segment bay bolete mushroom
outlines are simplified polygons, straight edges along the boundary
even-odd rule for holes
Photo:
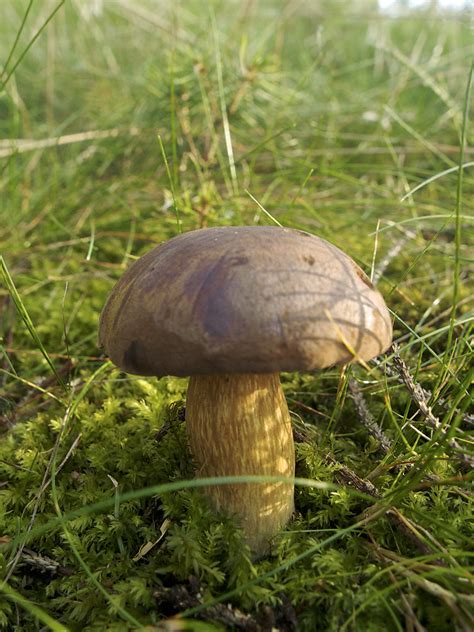
[[[190,376],[186,407],[186,420],[189,442],[199,477],[254,475],[294,476],[295,459],[290,417],[279,379],[280,371],[309,371],[361,359],[366,361],[386,350],[391,343],[392,329],[390,317],[382,296],[355,262],[331,243],[305,232],[277,227],[220,227],[187,232],[161,244],[133,263],[114,288],[101,314],[99,338],[113,362],[126,372],[151,376]],[[293,511],[294,488],[291,481],[217,485],[204,489],[214,507],[236,515],[254,552],[264,553],[270,537],[286,524]]]

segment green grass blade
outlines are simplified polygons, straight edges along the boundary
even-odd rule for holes
[[[54,619],[41,608],[23,596],[17,591],[5,582],[0,582],[0,592],[4,592],[5,596],[21,607],[47,626],[53,632],[69,632],[69,628]]]
[[[461,265],[461,248],[462,238],[461,231],[462,227],[461,223],[463,199],[463,177],[464,173],[463,168],[465,152],[466,147],[470,105],[474,71],[474,61],[471,66],[468,78],[464,101],[463,116],[460,143],[459,163],[457,177],[456,197],[455,220],[455,259],[453,273],[453,294],[452,303],[453,305],[450,322],[451,327],[449,333],[447,346],[449,348],[452,337],[457,311],[459,296]]]
[[[22,320],[36,346],[40,351],[60,385],[67,391],[66,385],[57,370],[42,342],[23,302],[17,290],[9,271],[3,256],[0,255],[0,271],[5,285]]]
[[[59,4],[55,8],[51,13],[25,48],[12,68],[8,73],[5,79],[0,80],[4,89],[17,68],[21,63],[28,52],[36,41],[59,10],[62,7],[66,0],[60,0]],[[28,7],[24,20],[25,22],[30,7]],[[25,25],[22,23],[22,27]]]
[[[160,135],[157,136],[163,160],[171,191],[173,200],[173,205],[175,213],[178,232],[182,233],[182,226],[180,214],[173,177],[171,173],[162,140]]]
[[[222,63],[218,32],[216,24],[214,12],[211,4],[211,22],[212,26],[216,65],[218,89],[219,100],[226,148],[228,159],[230,175],[233,187],[234,195],[238,190],[238,183],[234,155],[232,139],[225,97]]]
[[[4,64],[0,80],[3,81],[3,77],[6,73],[9,65],[17,47],[20,37],[25,27],[28,16],[33,5],[33,0],[29,0],[29,3],[26,9],[20,25],[16,34],[16,36],[7,58]],[[3,85],[5,88],[6,80]]]

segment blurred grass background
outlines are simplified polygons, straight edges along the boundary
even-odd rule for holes
[[[394,374],[353,368],[352,374],[367,399],[369,409],[393,444],[382,458],[376,442],[361,425],[348,388],[349,377],[334,370],[315,376],[286,376],[284,384],[297,427],[314,437],[298,446],[299,475],[333,482],[341,463],[366,478],[383,463],[375,478],[382,497],[419,524],[425,557],[383,517],[369,534],[347,537],[342,530],[354,524],[361,508],[347,486],[335,495],[299,490],[297,517],[271,559],[256,566],[242,553],[229,562],[229,533],[240,542],[232,524],[221,534],[192,491],[183,490],[181,499],[122,503],[120,517],[90,513],[27,544],[73,572],[66,580],[26,568],[17,537],[63,511],[113,497],[110,475],[123,491],[190,477],[183,431],[163,446],[152,439],[169,415],[168,405],[184,399],[185,380],[141,380],[112,371],[97,348],[97,319],[108,292],[132,259],[178,232],[177,215],[184,231],[214,225],[279,223],[313,232],[345,250],[375,279],[393,313],[396,339],[415,378],[430,394],[427,401],[442,425],[467,454],[470,450],[473,296],[473,136],[467,92],[474,49],[472,8],[440,12],[435,1],[425,8],[382,12],[374,0],[343,2],[292,0],[185,2],[113,0],[13,1],[0,3],[0,57],[4,66],[0,96],[0,241],[5,285],[0,290],[1,332],[0,447],[0,537],[4,536],[4,574],[12,587],[70,629],[135,629],[138,623],[154,625],[175,611],[152,594],[197,575],[206,601],[284,564],[281,570],[228,598],[264,628],[262,608],[273,608],[274,625],[294,629],[284,606],[290,600],[299,630],[343,630],[394,629],[469,630],[473,621],[465,582],[471,581],[468,532],[469,474],[451,446],[423,424],[419,407]],[[37,616],[9,595],[2,604],[2,625],[18,630],[39,629]],[[152,540],[167,516],[173,525],[159,552],[138,568],[132,558],[144,541]],[[328,528],[340,531],[344,543],[311,556],[301,565],[291,560],[322,541]],[[364,538],[403,557],[396,560],[369,552]],[[433,491],[414,491],[428,475],[445,482]],[[44,486],[62,462],[54,494]],[[336,467],[321,458],[329,451],[339,459]],[[218,616],[208,616],[206,626],[219,626]],[[67,388],[54,377],[49,360]],[[105,597],[92,580],[105,585]],[[381,365],[390,367],[390,353]]]

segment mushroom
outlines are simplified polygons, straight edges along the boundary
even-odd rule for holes
[[[383,298],[352,259],[327,241],[302,231],[277,227],[219,227],[188,232],[161,244],[137,260],[118,281],[101,314],[99,340],[114,363],[128,373],[152,376],[190,376],[186,407],[187,433],[198,477],[217,477],[237,475],[259,475],[284,477],[289,480],[208,486],[204,489],[213,507],[236,516],[254,553],[263,555],[272,536],[288,523],[294,508],[294,448],[289,411],[279,380],[280,371],[308,371],[374,357],[390,346],[392,334],[391,320]]]

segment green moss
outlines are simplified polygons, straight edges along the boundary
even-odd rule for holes
[[[117,509],[88,513],[68,521],[68,529],[80,554],[100,582],[113,597],[113,601],[149,625],[160,619],[153,595],[157,588],[197,578],[203,600],[211,599],[237,587],[243,589],[230,600],[237,607],[253,613],[265,604],[275,608],[284,594],[296,610],[301,630],[338,630],[359,607],[358,624],[374,630],[384,611],[383,603],[373,603],[374,590],[386,590],[391,586],[386,575],[373,583],[374,577],[381,572],[369,546],[374,537],[381,546],[417,556],[411,542],[396,532],[386,517],[326,545],[326,539],[354,523],[357,517],[370,504],[353,495],[349,487],[329,491],[306,486],[296,491],[296,516],[285,532],[276,536],[272,558],[254,563],[233,520],[212,513],[198,490],[187,490],[121,502]],[[111,371],[77,407],[77,417],[60,443],[58,464],[65,458],[74,439],[80,435],[79,443],[57,475],[57,499],[64,513],[104,499],[113,499],[117,483],[120,493],[166,482],[190,479],[194,473],[179,412],[186,382],[177,379],[147,380],[139,378],[125,379],[118,371]],[[47,596],[48,610],[72,629],[125,629],[120,617],[82,573],[61,529],[52,528],[26,545],[39,555],[53,558],[68,574],[60,577],[19,565],[12,580],[34,602]],[[50,410],[14,427],[0,446],[0,473],[6,484],[0,492],[0,532],[12,536],[26,531],[41,482],[62,423],[61,415],[53,416]],[[443,521],[449,520],[454,533],[468,533],[469,518],[458,496],[447,489],[437,489],[429,494],[412,492],[401,503],[407,516],[435,514],[440,525],[429,524],[432,536],[452,549],[460,544],[442,530]],[[333,484],[339,466],[328,464],[324,457],[330,446],[317,434],[319,440],[297,444],[297,475]],[[43,524],[56,515],[49,488],[40,497],[35,525]],[[347,438],[331,438],[331,447],[349,454]],[[157,541],[163,525],[166,533],[142,558],[133,561],[143,546]],[[252,580],[283,564],[283,570],[252,585]],[[392,609],[400,602],[396,590],[389,594]],[[23,629],[34,629],[34,624],[22,615]],[[312,548],[314,552],[293,565],[292,561]],[[12,605],[7,601],[3,604],[5,621]],[[157,433],[164,423],[170,429],[157,439]]]

